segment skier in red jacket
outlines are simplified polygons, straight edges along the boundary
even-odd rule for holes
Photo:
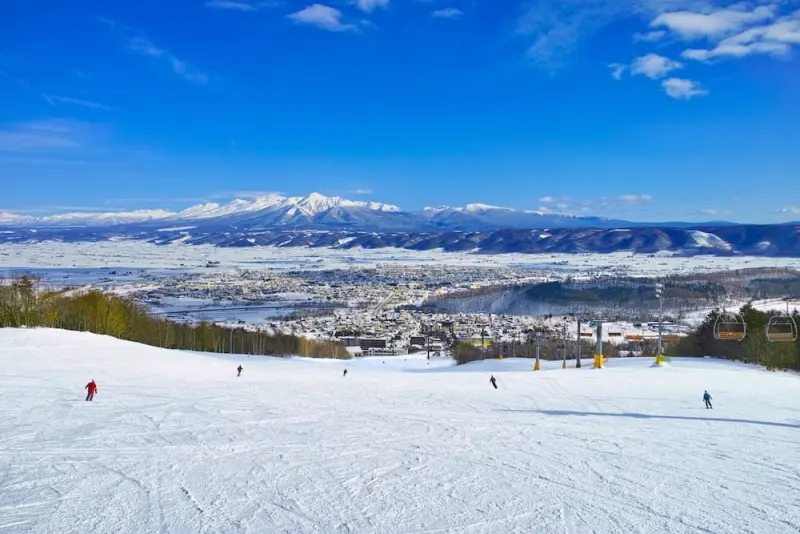
[[[92,381],[85,386],[85,389],[87,389],[87,396],[85,400],[88,401],[92,401],[94,396],[97,391],[97,386],[94,380],[92,378]]]

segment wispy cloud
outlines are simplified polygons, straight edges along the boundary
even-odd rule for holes
[[[389,0],[355,0],[354,2],[359,9],[364,12],[369,13],[373,11],[378,8],[387,8],[390,2]]]
[[[207,84],[210,80],[209,76],[189,66],[185,61],[181,60],[169,51],[155,45],[147,39],[142,37],[134,37],[129,42],[129,49],[133,52],[137,54],[157,59],[167,64],[175,74],[192,83],[199,84]]]
[[[667,32],[662,30],[657,30],[649,32],[641,33],[635,33],[633,37],[635,42],[654,42],[659,40],[666,36]]]
[[[685,66],[681,63],[657,54],[651,53],[635,59],[631,66],[631,71],[633,75],[643,75],[651,79],[661,79],[674,70],[682,69]]]
[[[446,18],[451,19],[460,17],[464,12],[460,9],[452,7],[435,10],[430,15],[435,18]]]
[[[708,91],[704,89],[696,82],[688,79],[674,78],[670,78],[663,81],[662,86],[667,95],[674,99],[685,100],[689,100],[697,96],[704,96],[708,94]]]
[[[114,109],[109,106],[96,102],[55,95],[47,95],[51,101],[56,102],[75,105],[89,108],[105,110],[109,110]]]
[[[0,152],[18,152],[55,151],[71,150],[83,147],[91,135],[92,127],[89,123],[61,119],[51,119],[19,123],[0,129]]]
[[[555,202],[555,198],[551,196],[545,196],[538,199],[543,203],[550,203]]]
[[[653,199],[652,195],[646,194],[627,194],[621,195],[616,200],[627,203],[635,203],[648,202]]]
[[[255,12],[282,6],[285,0],[262,0],[258,1],[254,0],[206,0],[205,6],[212,9],[246,12]]]
[[[613,78],[617,80],[621,80],[624,74],[630,66],[618,63],[612,63],[607,66],[611,69],[611,74]]]
[[[754,27],[724,39],[711,49],[688,49],[682,53],[684,58],[702,61],[725,57],[736,58],[756,54],[782,56],[788,55],[793,45],[800,45],[800,10],[791,15],[781,18],[770,24]]]
[[[800,215],[800,207],[790,207],[786,208],[778,209],[778,213],[783,214],[796,215]]]
[[[357,26],[353,24],[347,24],[342,21],[343,13],[337,9],[321,4],[314,4],[300,11],[287,15],[288,18],[296,23],[313,26],[325,30],[335,32],[344,32],[357,30]]]
[[[664,12],[695,7],[708,4],[707,0],[528,0],[523,3],[522,12],[517,22],[517,34],[529,39],[527,53],[532,61],[542,67],[550,69],[557,68],[566,62],[571,53],[586,39],[617,20],[637,16],[649,21]]]
[[[51,97],[45,93],[35,88],[30,84],[24,80],[13,75],[3,70],[0,70],[0,76],[9,80],[15,84],[21,87],[25,90],[41,98],[46,101],[49,105],[53,106],[54,103]]]
[[[373,194],[373,189],[371,188],[359,188],[354,191],[355,194],[362,195],[369,195]]]
[[[240,1],[224,0],[210,0],[205,3],[205,6],[210,8],[241,11],[249,12],[258,11],[258,8],[252,4]]]
[[[751,24],[771,19],[775,16],[776,7],[771,5],[763,5],[750,9],[747,4],[741,3],[722,9],[715,10],[707,13],[692,11],[678,11],[661,14],[651,22],[651,27],[658,28],[664,27],[681,37],[688,40],[707,37],[714,38],[727,35],[737,31]]]

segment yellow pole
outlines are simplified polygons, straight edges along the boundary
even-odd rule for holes
[[[534,369],[534,371],[540,371],[540,362],[538,358],[535,362]]]
[[[663,361],[662,358],[663,358],[662,355],[658,354],[657,356],[656,354],[656,364],[657,366],[661,366]]]
[[[603,368],[603,355],[601,354],[599,355],[595,354],[594,357],[594,367],[597,368]]]

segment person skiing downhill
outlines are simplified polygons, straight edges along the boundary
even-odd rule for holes
[[[97,392],[97,386],[94,380],[92,378],[91,382],[86,385],[85,388],[87,391],[86,401],[92,401],[94,396]]]
[[[348,371],[346,370],[348,369],[344,369],[343,372],[343,377],[345,377],[346,376]]]
[[[241,365],[237,367],[237,377],[240,377],[243,369]]]
[[[490,382],[494,388],[494,389],[498,389],[496,382],[496,380],[494,376],[492,375],[490,378]]]
[[[706,408],[707,409],[713,409],[713,407],[711,403],[712,398],[708,392],[707,389],[704,393],[703,398]]]

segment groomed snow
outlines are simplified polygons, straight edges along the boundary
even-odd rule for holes
[[[123,533],[273,532],[492,533],[750,532],[776,534],[800,531],[800,377],[712,360],[673,360],[668,368],[651,368],[651,360],[610,360],[605,370],[567,369],[546,362],[543,372],[530,372],[531,361],[505,360],[452,368],[447,360],[416,358],[339,362],[215,356],[161,350],[84,333],[4,329],[0,339],[0,532],[28,533],[106,532]],[[94,403],[84,403],[82,387],[93,377],[100,387]],[[706,387],[714,397],[714,411],[702,408],[701,396]],[[488,385],[490,372],[499,378],[499,391]],[[241,379],[234,375],[239,362],[245,367]]]

